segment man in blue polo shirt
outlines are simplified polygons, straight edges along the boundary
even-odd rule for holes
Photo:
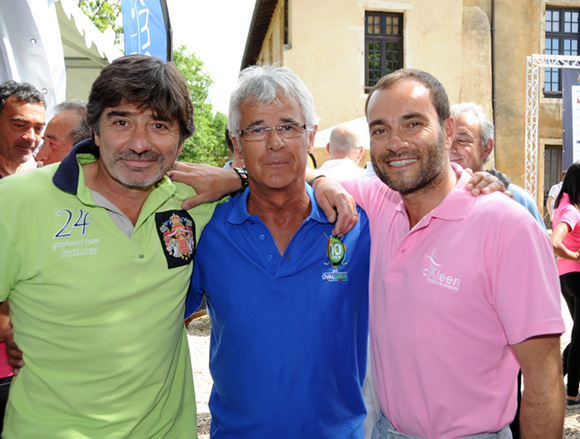
[[[244,70],[232,95],[228,125],[237,154],[244,160],[250,185],[243,193],[218,206],[199,243],[194,264],[194,273],[187,306],[189,312],[195,311],[205,294],[212,323],[210,368],[214,382],[209,404],[212,415],[211,438],[314,438],[362,438],[365,409],[361,391],[366,369],[368,325],[368,282],[370,242],[366,215],[361,210],[359,223],[342,238],[332,237],[333,226],[317,205],[312,189],[305,181],[304,171],[317,126],[312,97],[303,82],[288,68],[253,67]],[[236,267],[235,275],[231,275],[231,267]]]

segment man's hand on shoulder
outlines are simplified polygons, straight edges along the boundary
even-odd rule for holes
[[[186,199],[182,206],[185,210],[190,209],[204,203],[215,201],[241,188],[240,177],[236,171],[232,169],[225,169],[210,165],[181,162],[176,162],[173,169],[168,174],[170,178],[174,181],[182,182],[189,185],[197,192],[196,196]]]
[[[339,237],[345,235],[355,226],[358,221],[358,215],[355,202],[351,195],[335,180],[321,176],[314,180],[312,185],[315,190],[316,201],[331,223],[336,222],[332,234]]]
[[[473,173],[469,168],[464,170],[472,174],[471,178],[465,187],[466,190],[471,191],[474,196],[478,196],[482,194],[488,194],[499,191],[513,199],[513,194],[504,186],[503,182],[493,175],[484,171],[480,171]]]

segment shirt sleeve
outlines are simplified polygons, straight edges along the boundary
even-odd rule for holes
[[[557,184],[552,186],[549,192],[549,194],[548,196],[553,198],[555,199],[558,195],[560,191],[559,188],[559,186]]]
[[[559,280],[550,242],[548,237],[531,218],[512,227],[498,246],[496,260],[493,265],[495,272],[492,276],[491,290],[495,292],[495,306],[507,336],[509,344],[514,345],[534,336],[563,333],[565,328],[561,312]]]
[[[572,205],[568,204],[560,208],[557,216],[555,216],[557,223],[563,222],[567,224],[572,231],[575,228],[580,220],[580,213],[576,207]]]
[[[185,316],[183,317],[186,319],[193,314],[199,307],[202,303],[204,293],[201,288],[201,270],[198,264],[196,264],[194,258],[194,263],[193,268],[192,277],[189,290],[187,295],[186,304]]]
[[[377,177],[373,177],[371,178],[361,178],[345,180],[340,180],[340,182],[350,195],[354,198],[357,204],[367,212],[371,211],[374,204],[373,201],[377,202],[384,199],[385,195],[391,190]]]

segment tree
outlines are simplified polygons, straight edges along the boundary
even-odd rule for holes
[[[115,44],[119,44],[123,30],[122,26],[118,24],[117,18],[121,15],[121,5],[120,0],[97,0],[93,1],[87,0],[78,0],[78,6],[91,20],[99,30],[104,31],[110,27],[115,33]]]
[[[179,159],[185,161],[218,165],[223,166],[228,158],[228,150],[225,140],[226,116],[218,111],[214,116],[212,112],[213,108],[209,100],[209,88],[213,83],[210,77],[202,71],[203,63],[194,54],[187,55],[185,45],[173,51],[173,61],[183,74],[188,86],[194,107],[194,118],[196,126],[196,132],[185,144]]]
[[[202,69],[204,63],[193,54],[188,55],[186,45],[173,50],[173,62],[179,69],[187,82],[194,108],[194,118],[196,126],[196,133],[185,142],[182,153],[178,160],[223,166],[228,159],[228,149],[225,141],[226,115],[219,112],[213,115],[213,108],[209,99],[209,88],[213,83],[212,79]],[[124,29],[115,22],[121,13],[121,5],[120,0],[79,0],[78,5],[101,31],[111,28],[115,32],[117,44],[120,40]]]

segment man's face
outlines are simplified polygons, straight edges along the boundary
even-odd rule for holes
[[[453,132],[453,123],[451,119],[445,120],[445,131],[440,125],[436,111],[431,101],[431,95],[428,89],[421,84],[411,79],[405,79],[393,85],[389,89],[376,91],[370,99],[367,112],[370,134],[371,159],[375,170],[380,179],[392,189],[406,195],[421,189],[435,186],[443,176],[443,171],[448,161],[447,152]]]
[[[115,185],[120,182],[123,186],[133,188],[149,188],[163,177],[163,176],[173,165],[182,148],[180,140],[180,129],[177,121],[159,120],[150,109],[140,109],[136,104],[122,103],[118,107],[106,107],[99,120],[100,134],[95,133],[95,144],[99,146],[100,158],[98,162],[100,178]]]
[[[62,160],[74,145],[70,135],[71,131],[78,125],[81,120],[82,116],[76,112],[72,111],[67,111],[55,115],[49,122],[46,127],[44,134],[44,143],[36,157],[40,161],[45,165],[62,161]]]
[[[25,163],[31,158],[33,153],[40,143],[42,138],[42,134],[45,124],[45,107],[39,103],[34,104],[18,101],[14,97],[10,97],[6,100],[4,108],[0,114],[0,155],[4,156],[7,160],[19,165]]]
[[[464,168],[469,168],[475,171],[482,171],[484,162],[491,152],[491,150],[487,151],[486,146],[481,146],[481,125],[477,117],[471,113],[465,113],[455,117],[455,135],[449,153],[451,162],[457,163]]]
[[[259,186],[271,189],[283,189],[294,183],[304,180],[304,171],[307,165],[307,157],[314,140],[314,133],[298,127],[299,136],[291,138],[282,138],[280,134],[276,129],[270,130],[265,140],[251,141],[244,137],[234,140],[234,144],[243,160],[247,170],[250,183]],[[246,131],[261,127],[270,127],[288,124],[305,125],[305,120],[298,103],[291,99],[279,97],[277,102],[266,105],[251,103],[240,106],[241,113],[240,128]]]

